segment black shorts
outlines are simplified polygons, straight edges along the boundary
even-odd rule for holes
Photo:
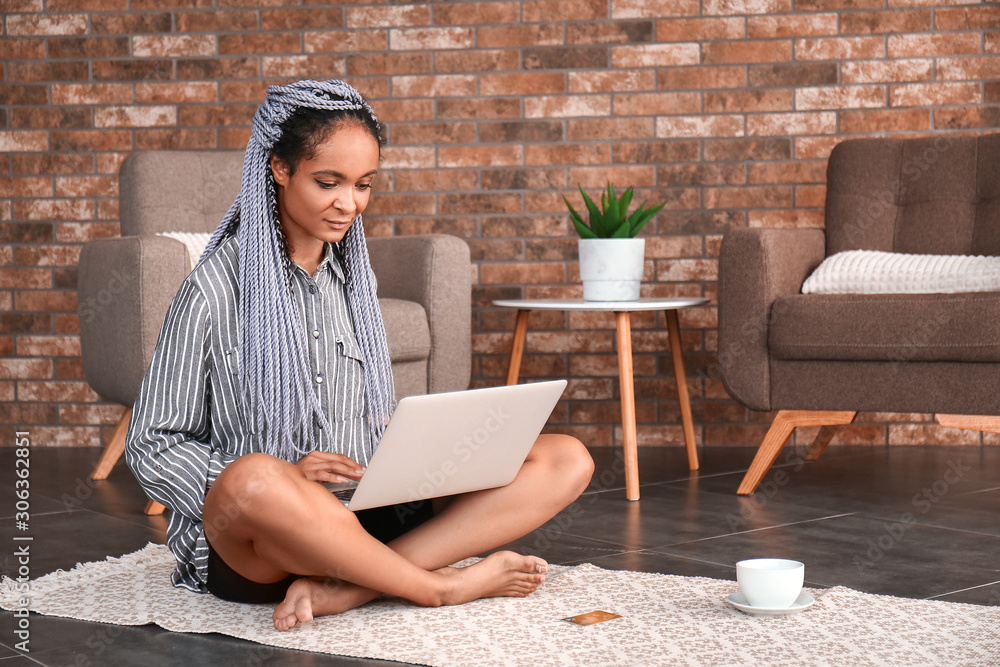
[[[228,601],[261,604],[278,602],[282,600],[292,582],[305,575],[291,574],[278,582],[268,583],[255,582],[244,577],[232,569],[215,551],[209,543],[208,577],[207,588],[215,596]],[[434,515],[431,500],[363,510],[355,513],[363,528],[381,542],[388,543],[423,523]]]

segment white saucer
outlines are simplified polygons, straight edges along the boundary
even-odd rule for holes
[[[737,591],[726,598],[729,603],[737,609],[751,615],[762,616],[783,616],[798,613],[807,609],[813,605],[816,600],[809,594],[802,591],[791,607],[785,608],[774,608],[754,607],[749,605],[743,593],[739,591]]]

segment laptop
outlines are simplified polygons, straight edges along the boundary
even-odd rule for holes
[[[322,483],[353,511],[503,486],[510,483],[515,477],[566,386],[566,380],[551,381],[405,397],[399,402],[360,482]]]

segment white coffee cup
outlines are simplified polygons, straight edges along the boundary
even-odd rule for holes
[[[804,583],[804,564],[793,560],[764,558],[739,561],[736,566],[738,587],[751,607],[782,609],[791,607],[800,594]]]

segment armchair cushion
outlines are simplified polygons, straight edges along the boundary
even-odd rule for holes
[[[391,362],[426,361],[431,351],[431,339],[426,310],[419,303],[398,299],[380,298],[379,303],[387,334],[387,340]]]
[[[874,361],[897,362],[1000,362],[1000,292],[949,294],[796,295],[777,299],[772,306],[768,345],[773,358],[781,360]]]

